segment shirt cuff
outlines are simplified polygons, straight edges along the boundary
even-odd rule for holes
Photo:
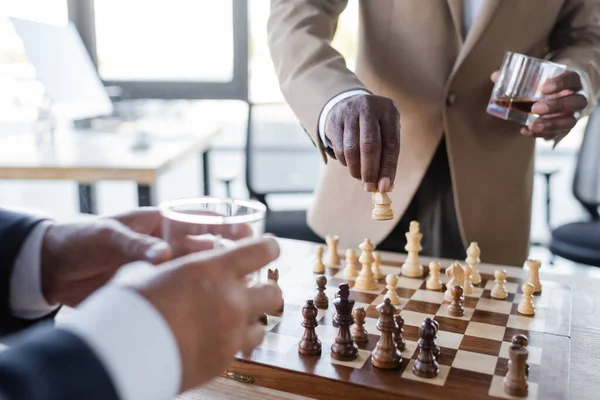
[[[357,89],[341,93],[333,98],[326,104],[321,113],[319,120],[319,125],[318,130],[319,136],[322,142],[326,148],[329,147],[327,139],[325,133],[325,126],[329,112],[333,109],[334,106],[343,100],[356,95],[364,94],[371,95],[368,91]]]
[[[59,307],[59,305],[52,305],[47,302],[42,292],[41,277],[41,250],[43,239],[48,228],[53,223],[49,221],[43,221],[36,225],[27,237],[20,250],[15,261],[11,277],[9,302],[12,313],[15,317],[25,319],[38,319],[50,313]]]
[[[111,378],[120,399],[125,400],[150,399],[167,399],[174,398],[178,392],[181,384],[182,370],[179,349],[175,338],[169,326],[160,313],[142,296],[133,290],[115,285],[107,285],[93,294],[81,303],[73,317],[59,327],[75,334],[83,340],[97,356]]]

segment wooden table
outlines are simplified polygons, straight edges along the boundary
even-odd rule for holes
[[[571,342],[571,371],[569,392],[569,398],[581,400],[597,399],[600,391],[600,370],[597,365],[600,360],[600,269],[576,264],[563,260],[556,260],[554,266],[543,264],[540,274],[542,280],[562,282],[571,286],[573,295]],[[303,397],[239,382],[225,378],[217,378],[206,386],[182,395],[180,399],[238,399],[242,398],[281,399],[306,399]],[[295,260],[301,260],[313,252],[314,244],[290,240],[281,240],[281,257],[276,266],[280,269],[280,276],[284,275],[287,268],[295,265]],[[479,269],[483,272],[492,272],[498,266],[483,263]],[[545,255],[542,250],[533,250],[533,257],[544,259]],[[515,268],[507,268],[513,272],[525,275],[525,271]],[[403,259],[404,255],[399,254],[385,257]],[[432,260],[422,256],[423,263]],[[485,261],[485,251],[481,258]]]
[[[0,136],[0,179],[28,180],[35,179],[67,180],[76,181],[79,186],[80,212],[95,214],[97,209],[95,196],[94,183],[103,180],[131,180],[136,182],[138,191],[138,202],[140,206],[155,205],[155,185],[159,176],[179,164],[190,156],[200,155],[203,167],[203,187],[205,195],[209,193],[208,155],[213,140],[219,132],[219,125],[195,123],[187,126],[162,127],[164,132],[150,134],[148,138],[150,146],[146,149],[135,150],[133,145],[138,137],[136,133],[125,131],[63,130],[57,131],[53,143],[38,143],[38,138],[32,134],[9,134]]]

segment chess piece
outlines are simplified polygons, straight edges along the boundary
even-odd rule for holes
[[[513,345],[517,345],[523,347],[527,347],[528,345],[528,339],[526,335],[522,334],[518,334],[513,336],[511,342]],[[527,378],[529,375],[529,364],[525,362],[525,372]],[[510,364],[510,359],[509,362]]]
[[[526,363],[528,356],[528,351],[526,347],[518,345],[512,345],[509,349],[509,357],[508,370],[506,375],[503,379],[503,389],[506,394],[517,397],[525,397],[528,393],[528,385],[526,377]]]
[[[355,282],[355,289],[362,290],[375,290],[377,287],[377,283],[374,277],[372,270],[372,264],[374,260],[372,254],[374,247],[369,239],[364,239],[363,243],[359,247],[362,251],[360,256],[359,261],[362,265],[362,268]]]
[[[305,329],[303,336],[298,345],[298,352],[303,355],[312,356],[321,354],[321,343],[316,333],[315,329],[318,325],[317,319],[318,311],[313,302],[313,300],[307,300],[305,305],[302,310],[302,314],[304,318],[303,322],[301,324]]]
[[[326,235],[327,252],[327,256],[325,260],[325,265],[328,267],[336,267],[340,265],[340,257],[338,253],[338,249],[339,237],[336,235]]]
[[[325,273],[325,266],[322,261],[325,247],[320,245],[315,248],[315,254],[316,260],[315,264],[313,268],[313,272],[317,274],[321,274]]]
[[[419,352],[417,359],[414,364],[412,371],[414,375],[423,378],[433,378],[437,376],[439,372],[439,366],[434,355],[435,344],[434,343],[434,339],[436,332],[436,327],[431,318],[426,318],[420,327],[419,334],[420,338],[418,342]]]
[[[456,285],[451,288],[451,292],[453,299],[451,303],[448,307],[448,315],[455,317],[460,317],[464,315],[463,300],[464,300],[463,293],[463,289],[460,285]]]
[[[446,290],[444,296],[444,300],[450,303],[453,299],[451,292],[451,288],[455,285],[462,285],[464,282],[464,271],[458,262],[455,262],[449,266],[445,271],[446,276],[450,278],[446,285]]]
[[[369,341],[368,337],[368,333],[364,327],[366,315],[365,309],[363,307],[359,307],[354,310],[352,314],[354,318],[355,322],[352,331],[352,335],[354,339],[357,344],[365,344]]]
[[[340,327],[339,326],[337,323],[336,316],[337,318],[337,313],[334,309],[332,316],[332,326],[336,328]],[[339,291],[334,295],[334,299],[340,298],[339,297]]]
[[[334,305],[336,309],[336,315],[335,320],[339,328],[335,341],[331,347],[331,358],[341,361],[351,361],[358,357],[358,348],[352,337],[350,330],[350,326],[354,323],[354,319],[352,315],[352,311],[355,301],[349,298],[350,290],[348,283],[339,284],[339,297],[334,300]]]
[[[372,255],[373,257],[372,272],[374,276],[375,280],[377,280],[377,281],[385,276],[386,275],[383,275],[380,269],[381,258],[381,254],[378,252],[373,252]]]
[[[432,261],[429,265],[429,269],[430,273],[429,277],[426,282],[426,289],[431,290],[442,290],[442,283],[439,278],[439,274],[441,269],[440,263],[436,261]]]
[[[358,264],[358,258],[354,249],[348,249],[346,252],[346,266],[343,271],[345,277],[350,278],[354,278],[359,275]]]
[[[522,298],[517,310],[520,314],[529,315],[535,315],[535,307],[532,300],[533,296],[534,288],[533,284],[529,283],[522,284]]]
[[[318,292],[314,299],[314,304],[317,308],[322,309],[328,309],[328,299],[325,293],[326,283],[327,285],[327,278],[323,275],[321,275],[316,278],[317,290]]]
[[[477,242],[471,242],[466,252],[468,257],[464,261],[472,268],[471,277],[471,281],[473,285],[479,285],[481,282],[481,276],[479,271],[480,257],[481,253]]]
[[[267,274],[267,280],[276,286],[278,286],[278,282],[279,276],[278,269],[273,269],[275,270],[268,269]],[[284,308],[284,306],[282,303],[281,309],[280,307],[279,312],[283,312]]]
[[[407,277],[415,278],[423,276],[423,268],[420,264],[418,255],[422,248],[420,244],[423,235],[419,232],[420,227],[419,222],[415,221],[410,221],[409,230],[406,234],[407,243],[405,249],[408,254],[406,259],[402,267],[402,274]]]
[[[440,347],[437,343],[436,341],[438,332],[439,332],[439,324],[437,320],[433,319],[432,318],[432,323],[433,323],[435,327],[434,346],[433,354],[437,361],[441,351]]]
[[[491,291],[490,297],[497,299],[507,299],[508,295],[505,285],[507,273],[506,270],[495,270],[494,274],[495,280],[495,284]]]
[[[268,318],[266,314],[264,314],[259,317],[259,321],[262,325],[267,326],[268,324]]]
[[[406,349],[406,342],[403,337],[404,328],[404,320],[402,316],[398,312],[394,317],[396,325],[396,330],[394,333],[394,341],[398,350],[402,352]]]
[[[387,291],[384,297],[384,299],[389,298],[392,304],[396,305],[400,304],[400,299],[397,294],[396,289],[396,285],[397,287],[398,280],[397,276],[393,275],[394,274],[389,274],[386,278],[386,282],[387,286],[386,287]]]
[[[463,267],[464,273],[463,293],[466,295],[471,294],[472,294],[473,290],[473,286],[471,282],[471,274],[472,270],[470,266],[467,264]]]
[[[534,288],[534,294],[539,294],[542,290],[542,286],[539,277],[539,270],[541,266],[541,261],[537,260],[527,259],[526,263],[529,269],[529,274],[527,282],[533,284]]]
[[[391,200],[386,192],[381,192],[377,191],[372,194],[372,200],[374,207],[372,213],[372,218],[375,220],[389,220],[393,219],[393,211],[391,208]]]
[[[397,310],[395,306],[391,304],[390,298],[384,300],[384,303],[379,304],[376,309],[380,314],[377,325],[377,329],[382,333],[372,353],[371,361],[374,366],[383,369],[393,369],[399,367],[402,359],[401,354],[394,339],[394,334],[397,330],[397,326],[394,315]]]

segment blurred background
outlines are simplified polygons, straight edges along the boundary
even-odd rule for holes
[[[287,217],[300,219],[311,201],[311,193],[322,167],[320,156],[282,99],[267,45],[266,27],[269,11],[269,0],[172,0],[168,2],[141,0],[3,0],[0,4],[0,192],[0,204],[42,210],[60,218],[70,218],[80,213],[113,213],[169,199],[209,193],[216,196],[253,197],[267,202],[271,211],[294,212]],[[587,119],[583,118],[556,150],[541,140],[537,147],[532,234],[533,243],[545,244],[551,227],[585,218],[586,214],[571,192],[574,170]],[[341,19],[333,45],[346,57],[349,69],[353,69],[358,23],[357,0],[351,0]],[[78,133],[65,133],[63,127],[75,121]],[[67,64],[55,65],[56,58],[73,60]],[[70,20],[76,30],[65,30]],[[91,63],[81,56],[86,49]],[[62,29],[48,30],[47,24]],[[33,25],[22,20],[44,23]]]

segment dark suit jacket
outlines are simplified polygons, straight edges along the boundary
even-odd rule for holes
[[[114,386],[108,374],[96,355],[81,339],[69,332],[52,328],[54,313],[40,320],[28,321],[16,318],[12,315],[9,302],[10,280],[15,260],[27,236],[41,219],[26,215],[0,209],[0,335],[13,334],[9,337],[0,338],[0,342],[9,346],[8,350],[0,351],[0,399],[14,400],[73,399],[109,400],[118,399]],[[29,327],[26,331],[17,334],[17,332]],[[36,323],[40,326],[30,327]]]

